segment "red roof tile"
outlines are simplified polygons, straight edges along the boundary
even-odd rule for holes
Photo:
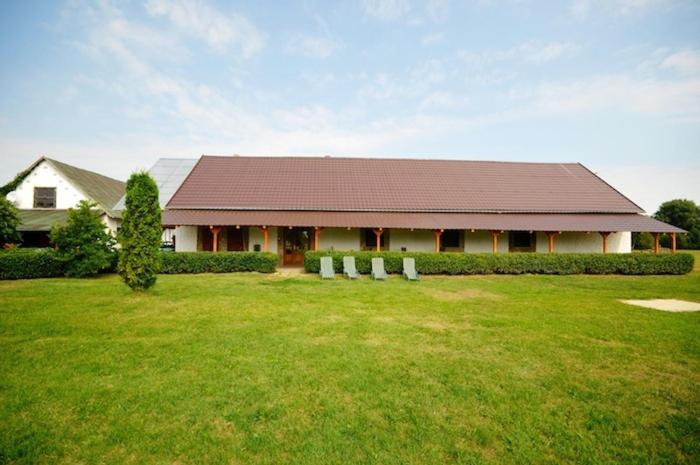
[[[171,209],[286,210],[380,212],[457,212],[606,213],[640,213],[640,208],[582,165],[575,163],[522,163],[442,160],[342,158],[318,157],[243,157],[203,156],[166,206]]]

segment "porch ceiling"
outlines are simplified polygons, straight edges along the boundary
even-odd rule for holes
[[[213,210],[191,209],[166,209],[163,213],[162,224],[179,225],[194,225],[291,226],[295,227],[308,226],[352,228],[448,229],[503,230],[562,231],[608,231],[612,232],[625,231],[640,232],[681,233],[686,231],[640,214],[579,214],[449,213],[389,212],[290,211],[260,210]]]

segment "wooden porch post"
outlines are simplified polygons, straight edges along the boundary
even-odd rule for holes
[[[221,226],[210,226],[210,231],[212,232],[213,238],[212,250],[214,253],[218,252],[218,237],[221,230]]]
[[[383,233],[383,228],[378,228],[373,230],[376,237],[376,251],[379,252],[381,251],[381,237]]]
[[[677,233],[673,232],[670,234],[671,240],[671,253],[675,253],[676,251],[676,234]]]
[[[654,252],[655,254],[659,254],[660,252],[660,243],[659,239],[660,233],[656,232],[651,234],[654,238]]]
[[[607,241],[610,234],[610,232],[599,232],[600,236],[601,235],[603,242],[603,254],[607,254],[608,248],[608,243]]]
[[[494,254],[498,253],[498,237],[499,235],[502,231],[491,230],[492,240],[492,250]]]
[[[441,246],[441,236],[445,230],[441,229],[436,229],[435,231],[434,229],[435,239],[435,252],[440,252]]]
[[[320,240],[321,232],[324,228],[316,226],[318,227],[314,227],[314,250],[318,251],[319,249],[320,251]]]
[[[268,253],[269,249],[269,228],[266,226],[261,226],[261,227],[263,234],[263,251]]]
[[[558,233],[559,232],[555,232],[549,231],[550,232],[545,232],[548,238],[548,252],[550,253],[554,252],[555,248],[555,239]]]

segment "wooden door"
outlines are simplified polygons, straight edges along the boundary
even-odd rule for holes
[[[213,234],[209,228],[201,228],[202,233],[202,250],[205,251],[213,251]]]
[[[245,249],[244,233],[243,229],[228,228],[227,235],[227,251],[244,251]]]
[[[302,266],[304,259],[304,253],[310,249],[311,239],[311,230],[304,228],[294,228],[290,229],[284,229],[284,243],[283,264],[293,266]]]

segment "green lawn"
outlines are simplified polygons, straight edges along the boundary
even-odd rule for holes
[[[114,275],[88,280],[60,279],[0,282],[0,464],[123,464],[336,464],[359,463],[394,464],[607,464],[698,463],[700,459],[700,314],[674,314],[623,305],[616,299],[670,297],[700,301],[700,272],[681,277],[529,276],[428,277],[415,284],[394,277],[387,282],[319,282],[315,276],[286,277],[251,274],[161,276],[152,292],[134,295]]]

